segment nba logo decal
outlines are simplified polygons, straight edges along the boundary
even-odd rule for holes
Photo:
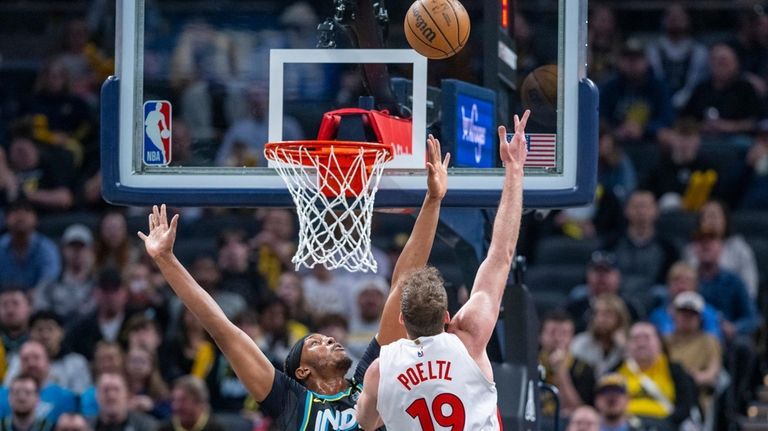
[[[171,119],[172,111],[170,102],[166,101],[146,101],[144,104],[144,119],[143,128],[144,132],[143,149],[143,161],[145,165],[162,166],[167,166],[171,160]]]

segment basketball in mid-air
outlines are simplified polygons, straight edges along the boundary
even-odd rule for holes
[[[524,109],[531,109],[533,117],[536,117],[535,122],[539,122],[545,124],[555,122],[558,100],[558,67],[554,63],[536,68],[525,77],[520,88],[520,96]]]
[[[452,56],[459,52],[467,42],[470,31],[470,20],[466,10],[458,0],[416,0],[410,7],[405,17],[404,28],[407,40],[411,47],[420,54],[430,59],[444,59]]]

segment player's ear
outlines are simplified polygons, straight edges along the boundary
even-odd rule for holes
[[[402,325],[404,325],[404,318],[402,312],[400,312],[398,318],[398,322]]]
[[[450,317],[450,313],[446,310],[444,314],[444,323],[446,324],[450,323],[451,319]]]
[[[311,373],[310,369],[307,367],[300,367],[296,369],[295,376],[298,380],[302,380],[302,381],[307,379]]]

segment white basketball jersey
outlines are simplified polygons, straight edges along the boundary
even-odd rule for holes
[[[497,412],[497,395],[495,384],[487,379],[457,336],[449,333],[442,333],[437,335],[413,340],[402,339],[381,348],[379,359],[380,374],[377,409],[388,430],[402,431],[496,431],[500,430]]]

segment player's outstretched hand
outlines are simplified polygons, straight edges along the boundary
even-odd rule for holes
[[[154,259],[171,256],[175,239],[179,215],[174,215],[169,225],[168,222],[165,203],[158,209],[157,205],[153,206],[153,212],[148,216],[149,224],[149,235],[146,235],[142,232],[138,232],[138,236],[143,240],[148,254]]]
[[[507,132],[505,126],[500,126],[498,129],[500,144],[500,156],[502,161],[508,172],[513,172],[522,174],[527,155],[527,145],[525,137],[525,127],[531,111],[526,109],[521,120],[516,113],[514,116],[514,122],[515,132],[511,141],[507,140]]]
[[[427,139],[428,149],[428,160],[425,165],[428,171],[427,186],[428,192],[428,196],[433,198],[440,199],[444,197],[447,190],[447,170],[450,159],[450,153],[446,154],[444,159],[441,162],[441,146],[439,140],[430,134]]]

